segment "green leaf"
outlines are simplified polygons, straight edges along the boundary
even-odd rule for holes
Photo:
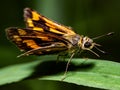
[[[74,84],[87,86],[92,87],[100,88],[105,89],[120,90],[120,63],[110,61],[102,60],[84,59],[73,59],[69,66],[69,69],[67,73],[66,78],[62,81],[65,82],[72,83]],[[62,61],[58,61],[60,62],[56,63],[56,60],[40,60],[38,61],[37,61],[21,64],[10,66],[0,69],[0,85],[8,84],[9,83],[18,82],[22,80],[32,79],[37,78],[39,78],[39,80],[52,80],[61,81],[63,75],[65,70],[66,64],[68,62]]]

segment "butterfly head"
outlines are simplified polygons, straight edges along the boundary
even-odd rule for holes
[[[81,49],[85,50],[89,50],[93,48],[94,46],[93,40],[88,37],[83,37],[81,43]]]
[[[93,48],[99,45],[100,44],[97,44],[93,41],[94,40],[86,36],[84,36],[86,37],[82,36],[78,44],[78,46],[79,46],[81,50],[87,50],[91,52],[97,56],[99,57],[99,55],[92,50]]]
[[[115,32],[111,32],[106,34],[93,38],[92,39],[86,36],[84,37],[85,36],[81,36],[81,38],[78,44],[79,47],[83,50],[87,50],[91,52],[97,56],[99,57],[100,56],[91,49],[94,48],[95,48],[99,51],[103,53],[107,53],[105,52],[104,51],[99,49],[97,46],[101,46],[101,45],[94,42],[92,41],[94,40],[105,36],[109,36],[113,34]]]

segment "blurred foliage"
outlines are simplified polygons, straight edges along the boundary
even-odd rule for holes
[[[24,28],[25,24],[23,18],[23,10],[25,7],[29,7],[38,11],[39,12],[55,21],[56,21],[65,25],[73,27],[73,28],[77,33],[89,36],[92,38],[112,31],[116,33],[113,36],[101,38],[95,41],[103,46],[100,48],[108,52],[107,56],[102,54],[103,53],[97,52],[99,53],[101,57],[99,58],[103,59],[119,61],[120,39],[119,41],[120,35],[120,31],[119,33],[120,25],[120,4],[119,6],[120,1],[118,0],[58,0],[23,0],[25,1],[19,0],[9,0],[11,1],[5,0],[1,0],[0,3],[0,12],[1,10],[0,17],[0,43],[1,41],[0,48],[0,67],[2,67],[13,64],[18,63],[33,61],[34,59],[39,57],[28,56],[30,57],[28,57],[16,58],[16,56],[20,54],[19,50],[11,43],[7,40],[5,33],[5,29],[12,26]],[[37,90],[37,87],[45,88],[47,87],[43,87],[44,83],[40,82],[38,85],[39,81],[27,81],[25,82],[20,84],[10,85],[6,85],[5,87],[7,90],[7,87],[12,90],[17,87],[19,88],[22,85],[23,89],[27,88],[30,90]],[[49,84],[49,88],[51,88],[51,90],[56,89],[60,90],[60,88],[59,84],[56,84],[56,82],[46,82],[46,85]],[[88,53],[84,53],[84,57],[82,54],[80,57],[83,57],[98,58],[91,54],[92,53],[86,52]],[[70,87],[67,89],[71,89],[71,90],[77,86],[66,85],[66,87]],[[61,85],[62,89],[64,86]]]
[[[120,63],[118,63],[110,61],[94,59],[76,59],[74,58],[71,63],[69,67],[69,71],[67,73],[66,77],[63,77],[64,70],[66,66],[67,61],[59,61],[57,64],[55,59],[50,60],[46,60],[46,58],[50,58],[49,55],[48,57],[44,57],[40,59],[42,60],[37,60],[32,62],[20,64],[18,64],[10,66],[0,69],[0,85],[4,85],[8,84],[15,83],[19,82],[23,80],[27,80],[36,79],[36,78],[40,80],[46,80],[57,81],[61,82],[62,81],[59,80],[64,79],[62,82],[70,83],[73,84],[86,86],[91,87],[99,88],[104,89],[119,90],[120,88]]]

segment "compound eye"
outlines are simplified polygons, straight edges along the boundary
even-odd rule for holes
[[[90,42],[86,42],[84,45],[85,48],[89,48],[92,44]]]

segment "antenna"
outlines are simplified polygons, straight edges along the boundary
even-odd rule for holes
[[[96,49],[104,54],[106,54],[106,52],[102,50],[95,46],[94,46]]]
[[[87,49],[98,57],[100,57],[97,53],[90,49]]]
[[[91,38],[94,40],[105,36],[109,36],[114,34],[114,32],[109,32],[109,33],[102,35],[98,36],[94,38]]]

